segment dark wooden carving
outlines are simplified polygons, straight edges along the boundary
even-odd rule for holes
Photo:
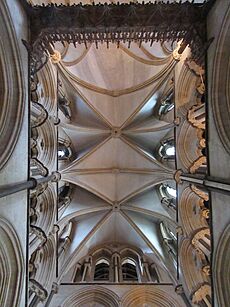
[[[205,41],[206,35],[206,29],[205,25],[206,17],[210,5],[210,1],[206,1],[202,4],[195,4],[190,2],[180,3],[162,3],[164,2],[142,4],[136,3],[84,5],[80,4],[71,6],[50,4],[46,6],[34,6],[29,8],[31,24],[31,43],[33,47],[33,52],[37,58],[48,48],[50,44],[57,42],[79,44],[84,43],[87,48],[87,43],[98,43],[103,42],[107,44],[116,42],[119,47],[120,42],[128,42],[129,46],[133,42],[137,42],[141,45],[142,42],[150,42],[151,45],[154,41],[175,41],[184,40],[183,47],[189,44],[193,50],[194,55],[198,55]]]

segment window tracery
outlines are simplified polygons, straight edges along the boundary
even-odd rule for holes
[[[118,251],[116,250],[110,250],[106,248],[101,248],[90,254],[76,264],[75,269],[73,276],[73,282],[111,282],[120,283],[124,282],[133,283],[152,282],[156,283],[160,282],[160,278],[158,270],[155,263],[150,262],[146,257],[128,248],[124,248]]]

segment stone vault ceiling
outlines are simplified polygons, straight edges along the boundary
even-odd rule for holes
[[[71,162],[60,162],[59,166],[63,182],[69,182],[73,186],[70,205],[66,209],[59,217],[59,225],[62,230],[68,222],[72,222],[71,243],[70,252],[60,276],[61,279],[77,261],[87,254],[90,249],[102,244],[128,244],[139,248],[148,255],[174,278],[174,269],[163,246],[158,224],[164,220],[175,228],[175,222],[162,205],[160,201],[159,184],[163,182],[167,182],[173,185],[173,165],[162,164],[157,155],[158,149],[161,141],[173,136],[173,111],[160,121],[158,114],[159,102],[173,86],[172,82],[173,72],[176,62],[173,57],[170,43],[163,46],[155,42],[151,48],[148,43],[140,48],[134,43],[129,50],[123,43],[119,48],[112,44],[108,50],[104,44],[96,48],[93,44],[86,49],[81,45],[77,47],[56,44],[55,48],[62,54],[62,60],[57,64],[59,78],[61,82],[61,91],[69,102],[71,115],[68,120],[59,109],[59,117],[61,121],[59,128],[59,138],[67,140],[71,143],[71,148],[73,155]]]

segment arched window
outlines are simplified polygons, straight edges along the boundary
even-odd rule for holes
[[[177,195],[177,193],[176,189],[167,184],[161,184],[160,189],[159,187],[160,191],[161,194],[163,198],[164,197],[168,199],[176,199]]]
[[[122,263],[122,275],[123,281],[138,281],[138,279],[136,267],[136,262],[131,259],[125,259]]]
[[[159,114],[160,116],[165,114],[172,110],[174,107],[174,101],[173,96],[174,98],[173,91],[171,91],[166,98],[162,100],[159,110]]]
[[[174,142],[173,140],[170,140],[163,142],[164,143],[160,146],[159,151],[159,155],[164,159],[174,159],[175,157],[175,149]]]
[[[71,156],[71,152],[70,148],[65,146],[64,144],[58,143],[58,159],[61,160],[66,160],[70,158]]]
[[[166,186],[166,191],[168,194],[170,196],[174,198],[176,198],[177,192],[176,194],[176,189],[173,188],[169,186]]]
[[[109,262],[105,259],[101,259],[97,261],[95,266],[94,279],[96,281],[108,281],[109,279],[109,266],[110,266]]]

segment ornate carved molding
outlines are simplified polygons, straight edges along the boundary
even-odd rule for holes
[[[1,36],[2,38],[0,42],[0,82],[1,86],[0,95],[1,106],[0,123],[0,132],[1,130],[0,139],[0,169],[6,164],[12,153],[17,142],[23,118],[23,112],[27,94],[26,80],[27,81],[26,73],[23,69],[22,58],[20,56],[18,43],[13,23],[7,6],[6,1],[0,1],[0,20]],[[25,63],[27,59],[23,59]]]
[[[183,48],[189,43],[193,47],[194,53],[199,53],[202,48],[201,43],[205,36],[204,29],[205,16],[207,15],[208,4],[194,5],[190,2],[165,4],[161,2],[159,3],[147,3],[143,4],[137,3],[108,4],[86,5],[81,4],[69,6],[50,4],[46,6],[37,6],[31,7],[30,11],[32,30],[32,40],[37,49],[42,49],[52,42],[58,41],[72,43],[83,43],[87,46],[87,42],[97,44],[102,41],[108,43],[115,42],[119,45],[120,41],[137,42],[148,41],[152,43],[159,40],[165,41],[170,38],[173,41],[185,40]]]

